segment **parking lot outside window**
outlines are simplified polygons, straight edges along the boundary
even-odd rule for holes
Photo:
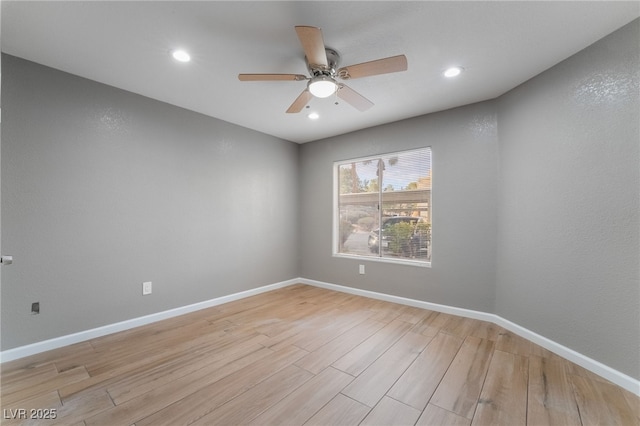
[[[431,221],[432,157],[430,147],[338,162],[334,164],[335,187],[334,220],[334,255],[348,257],[362,257],[373,260],[430,265],[432,252],[431,235],[432,225]]]

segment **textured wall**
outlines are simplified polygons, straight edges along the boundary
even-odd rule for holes
[[[496,313],[523,326],[636,378],[640,378],[640,252],[639,248],[640,144],[640,94],[639,25],[637,20],[512,91],[499,100],[500,180],[498,259]]]
[[[2,93],[2,252],[14,255],[14,264],[2,269],[2,350],[294,278],[299,276],[297,255],[298,185],[298,145],[3,54]],[[142,297],[141,282],[153,281],[153,295]],[[41,303],[41,315],[30,315],[30,306],[35,300]]]
[[[334,283],[421,300],[488,312],[492,312],[494,306],[496,217],[497,151],[496,108],[492,101],[402,121],[341,136],[302,145],[301,156],[301,249],[302,253],[301,274],[305,278]],[[354,158],[415,148],[431,145],[433,160],[433,255],[431,268],[332,257],[333,162]],[[366,275],[358,275],[358,264],[366,264]]]
[[[303,145],[301,153],[301,275],[307,278],[497,314],[635,378],[640,378],[640,273],[639,224],[640,168],[638,25],[636,21],[494,101],[420,117]],[[334,161],[412,148],[432,145],[434,162],[433,193],[433,268],[422,268],[331,257],[332,165]],[[358,275],[357,264],[366,264],[367,275]]]
[[[497,314],[631,376],[640,379],[640,222],[640,166],[638,20],[494,101],[490,101],[298,146],[174,107],[3,55],[2,192],[2,252],[15,255],[15,264],[2,270],[2,350],[283,280],[297,276]],[[333,161],[426,146],[433,147],[434,254],[431,268],[338,258],[331,256]],[[154,295],[142,298],[140,282],[154,281]],[[40,300],[42,314],[30,316],[30,302]],[[359,263],[366,264],[367,275],[358,275]]]

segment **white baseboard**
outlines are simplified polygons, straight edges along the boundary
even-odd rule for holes
[[[497,315],[478,311],[444,305],[364,290],[318,281],[301,278],[299,282],[314,286],[371,298],[445,313],[494,323],[568,360],[620,386],[640,397],[640,381],[558,343],[536,333]]]
[[[299,278],[285,281],[248,290],[169,310],[148,315],[96,328],[51,339],[15,348],[0,352],[0,363],[6,362],[88,340],[137,327],[199,310],[215,306],[295,284],[300,282]]]
[[[469,318],[491,322],[504,328],[612,382],[635,394],[640,396],[640,381],[523,327],[497,315],[488,313],[412,299],[313,280],[302,278],[297,278],[185,306],[88,330],[15,348],[0,352],[0,363],[17,359],[110,334],[222,304],[299,283],[366,297]]]

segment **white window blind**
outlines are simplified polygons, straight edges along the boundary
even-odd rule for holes
[[[334,217],[335,254],[339,255],[375,258],[391,261],[431,263],[431,212],[432,164],[430,147],[393,153],[378,156],[342,161],[335,164],[337,210]]]

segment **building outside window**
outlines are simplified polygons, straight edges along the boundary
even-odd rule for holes
[[[373,260],[430,265],[432,248],[431,234],[432,228],[431,216],[432,162],[430,147],[413,150],[391,153],[382,155],[341,161],[334,164],[335,180],[334,255],[349,257],[363,257]]]

